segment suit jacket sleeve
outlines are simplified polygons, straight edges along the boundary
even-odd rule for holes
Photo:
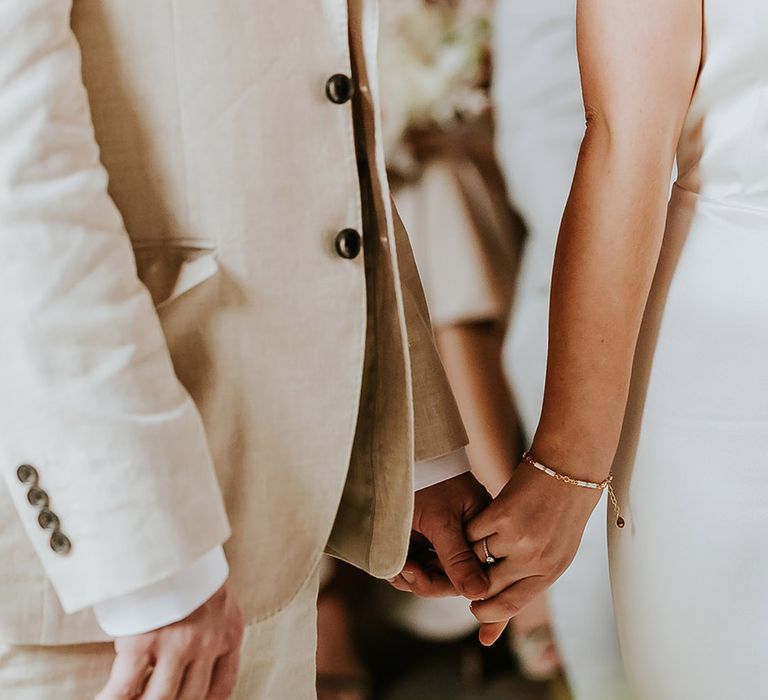
[[[201,420],[190,397],[175,376],[161,327],[150,297],[137,278],[132,248],[119,214],[108,195],[106,174],[99,161],[86,92],[81,80],[79,48],[70,27],[71,0],[5,0],[0,3],[0,445],[0,468],[30,539],[67,613],[136,590],[174,574],[229,537],[228,525]]]

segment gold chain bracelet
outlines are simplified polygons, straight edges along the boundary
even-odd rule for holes
[[[604,481],[600,482],[593,482],[576,479],[556,471],[548,467],[533,459],[529,451],[526,451],[523,456],[523,461],[540,471],[564,483],[583,488],[587,488],[602,491],[607,490],[609,495],[610,501],[616,514],[616,524],[619,529],[625,527],[625,521],[621,515],[617,499],[612,484],[614,477],[612,471]]]

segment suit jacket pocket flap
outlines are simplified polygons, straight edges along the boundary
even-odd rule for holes
[[[162,308],[207,280],[215,276],[218,271],[215,245],[202,242],[185,243],[160,241],[141,241],[133,243],[139,277],[148,289],[157,308]]]

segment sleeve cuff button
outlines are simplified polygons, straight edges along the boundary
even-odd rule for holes
[[[56,554],[65,555],[69,553],[71,549],[71,542],[64,534],[56,530],[51,536],[50,541],[50,547]]]
[[[37,483],[38,479],[38,472],[34,467],[28,464],[21,464],[17,470],[17,478],[22,484],[33,485]]]
[[[59,526],[59,519],[57,515],[50,510],[45,508],[38,514],[38,522],[41,528],[48,530],[56,530]]]
[[[31,505],[44,508],[49,505],[49,498],[47,493],[43,490],[33,485],[28,491],[27,498]]]

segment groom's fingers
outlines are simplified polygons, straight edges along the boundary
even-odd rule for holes
[[[207,698],[211,684],[214,665],[216,661],[215,659],[207,659],[203,660],[197,660],[190,664],[185,674],[181,689],[178,696],[178,700],[199,700],[199,698]]]
[[[394,588],[402,592],[408,593],[412,593],[410,586],[404,579],[402,573],[397,576],[386,580],[394,587]]]
[[[144,692],[141,696],[141,700],[176,700],[188,662],[186,654],[178,653],[164,653],[158,660]],[[204,697],[203,693],[208,691],[207,685],[197,697]]]
[[[116,655],[109,678],[105,686],[94,700],[132,700],[140,694],[151,668],[152,660],[149,654],[138,654],[123,652]]]
[[[428,598],[456,596],[460,594],[450,580],[443,572],[433,569],[425,569],[418,566],[414,567],[407,563],[402,575],[409,585],[412,593],[420,597]]]
[[[396,578],[389,579],[389,583],[399,591],[411,593],[417,596],[427,598],[456,596],[460,595],[448,577],[442,572],[436,569],[422,567],[413,561],[408,561],[403,570]]]
[[[432,542],[439,559],[447,576],[460,594],[471,600],[481,599],[485,596],[489,586],[489,580],[471,546],[464,534],[462,524],[458,520],[454,523],[433,528]]]
[[[238,649],[218,659],[215,665],[210,688],[205,700],[225,700],[230,698],[235,689],[237,683],[240,661],[240,650]]]

